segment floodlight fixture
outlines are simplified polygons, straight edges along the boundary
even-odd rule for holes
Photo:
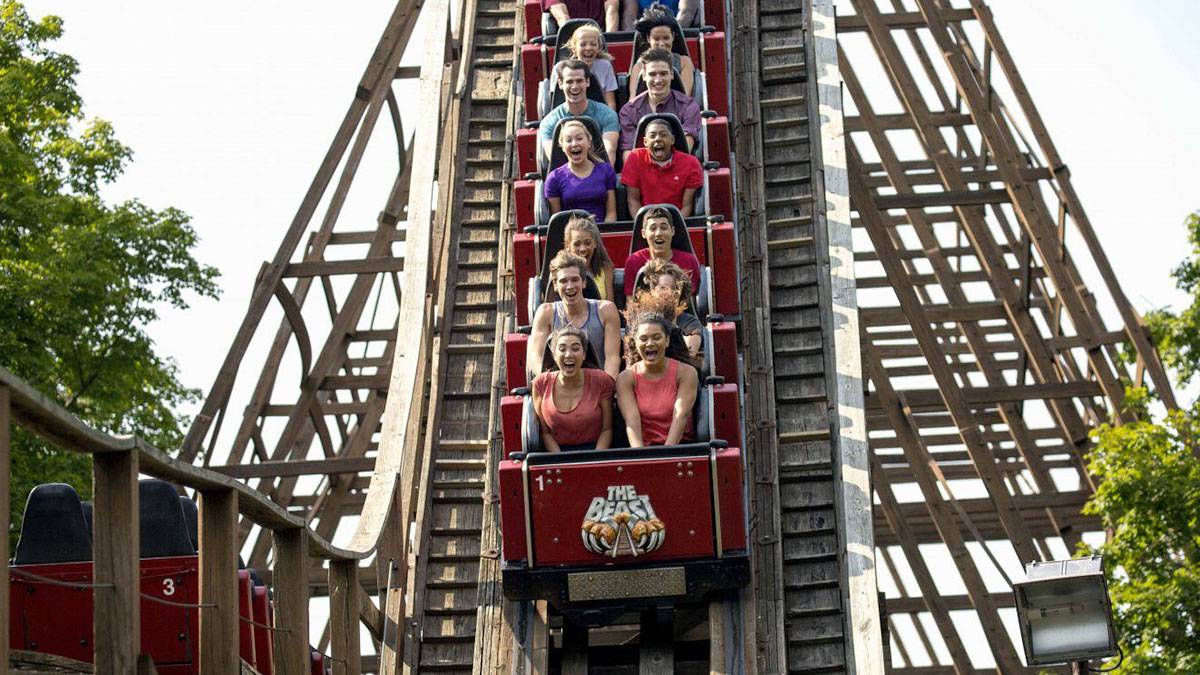
[[[1118,648],[1111,616],[1111,606],[1100,555],[1060,561],[1033,562],[1026,565],[1026,580],[1013,584],[1021,635],[1027,663],[1032,666],[1082,662],[1118,655]]]

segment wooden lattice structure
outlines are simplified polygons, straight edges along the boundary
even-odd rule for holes
[[[1175,405],[1169,383],[1137,314],[1121,289],[1063,164],[985,2],[953,3],[941,0],[881,3],[852,0],[838,18],[838,59],[846,100],[845,130],[851,203],[856,212],[856,251],[864,372],[871,382],[866,402],[879,562],[901,596],[886,600],[897,667],[931,664],[920,672],[990,670],[983,641],[1003,673],[1022,669],[1013,642],[1012,596],[997,570],[1020,574],[1019,563],[1062,556],[1099,523],[1079,512],[1094,487],[1083,466],[1089,430],[1111,418],[1121,419],[1125,385],[1145,382],[1169,405]],[[1094,268],[1103,283],[1099,296],[1084,285],[1081,269]],[[948,593],[956,569],[966,595]]]

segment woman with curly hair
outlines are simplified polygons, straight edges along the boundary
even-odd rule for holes
[[[640,276],[635,282],[634,294],[632,300],[635,305],[647,304],[649,296],[664,295],[665,301],[675,306],[674,319],[675,326],[680,330],[691,357],[695,358],[699,354],[702,344],[702,325],[698,318],[688,310],[688,301],[693,295],[689,275],[679,266],[669,261],[653,259],[642,268]]]

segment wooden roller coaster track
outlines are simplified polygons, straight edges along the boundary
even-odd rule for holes
[[[521,6],[505,0],[400,0],[277,254],[262,267],[237,335],[176,460],[136,440],[99,435],[0,370],[0,477],[7,479],[9,423],[96,458],[95,583],[112,584],[113,594],[97,594],[97,672],[133,672],[138,666],[135,518],[138,470],[170,480],[200,495],[201,515],[202,672],[233,673],[238,657],[232,581],[239,551],[273,585],[281,623],[274,636],[277,673],[306,673],[313,598],[329,597],[310,643],[332,655],[333,673],[647,673],[1022,672],[1005,616],[1012,604],[1007,585],[1023,561],[1050,558],[1099,524],[1080,510],[1094,487],[1083,465],[1089,430],[1111,418],[1121,422],[1124,385],[1147,383],[1173,408],[1173,393],[1139,318],[1121,289],[1057,151],[983,0],[850,1],[837,18],[830,0],[748,0],[727,6],[743,313],[741,324],[754,583],[748,589],[658,616],[632,616],[601,632],[565,626],[543,603],[511,603],[501,594],[496,480],[504,334],[513,331],[513,136],[522,108],[518,48],[527,31]],[[339,219],[378,122],[387,112],[399,166],[373,229]],[[1103,295],[1087,290],[1080,266],[1097,271]],[[358,634],[365,629],[373,648],[360,655]],[[7,663],[7,631],[0,631],[0,662]],[[416,93],[401,106],[396,81]]]

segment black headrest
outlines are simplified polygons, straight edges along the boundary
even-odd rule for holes
[[[594,119],[586,116],[570,116],[557,121],[553,132],[550,161],[546,173],[567,163],[567,159],[559,144],[560,135],[565,124],[572,121],[581,122],[587,129],[591,137],[593,150],[603,162],[610,163],[604,143],[600,126]]]
[[[550,219],[543,234],[541,249],[547,253],[542,256],[542,262],[540,274],[543,289],[548,289],[550,284],[549,269],[551,260],[557,252],[563,249],[565,242],[565,227],[573,216],[591,217],[591,213],[582,209],[570,209],[557,212]],[[600,241],[596,244],[602,245]]]
[[[84,515],[85,523],[89,537],[93,537],[93,503],[90,501],[82,501],[81,505]]]
[[[635,147],[643,147],[643,141],[646,130],[650,123],[656,121],[664,122],[669,126],[674,137],[674,149],[685,154],[690,154],[685,132],[678,116],[672,113],[650,113],[642,117],[639,121],[636,132]]]
[[[14,554],[14,564],[19,565],[75,562],[92,560],[92,545],[79,495],[72,486],[60,483],[37,485],[30,493],[25,506],[21,532]]]
[[[686,222],[678,208],[670,204],[647,204],[640,209],[635,216],[630,248],[629,252],[632,253],[648,246],[642,232],[642,225],[647,212],[653,208],[662,208],[668,212],[674,230],[671,245],[671,249],[694,253],[691,241],[687,231]]]
[[[180,496],[179,499],[184,515],[189,538],[195,550],[199,551],[198,540],[198,507],[194,501],[184,496]]]
[[[185,517],[177,489],[169,483],[155,478],[139,481],[140,541],[140,557],[147,558],[193,555],[196,550],[190,538]]]
[[[601,47],[606,50],[606,42],[603,27],[593,19],[585,18],[575,18],[567,21],[559,28],[555,44],[556,49],[555,56],[555,63],[576,56],[565,47],[576,30],[586,25],[590,25],[596,28],[601,33]]]

